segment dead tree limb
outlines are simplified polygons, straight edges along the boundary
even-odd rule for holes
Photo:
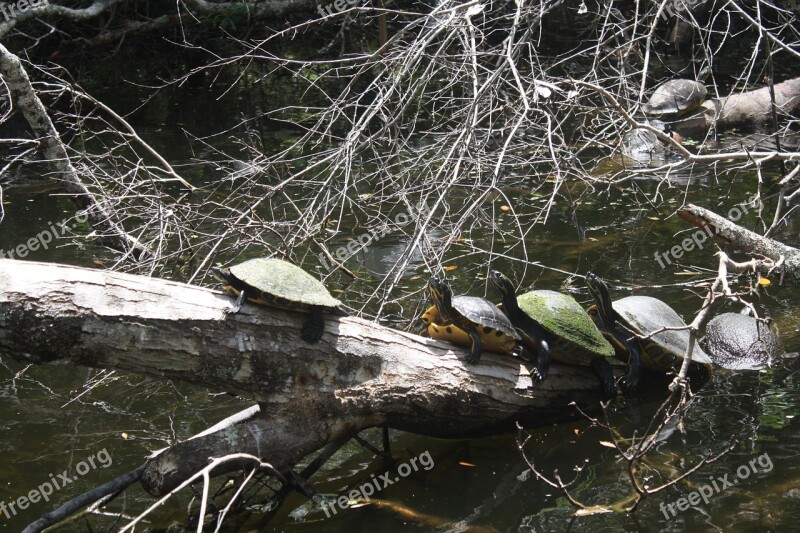
[[[44,263],[0,260],[0,354],[28,363],[63,362],[94,367],[119,369],[166,379],[177,379],[260,401],[261,415],[176,445],[150,460],[142,479],[150,494],[163,495],[206,465],[209,458],[240,452],[260,456],[282,471],[316,449],[367,428],[382,425],[436,437],[463,438],[513,431],[517,422],[527,425],[547,424],[578,416],[568,405],[573,401],[582,407],[599,406],[600,392],[595,377],[587,367],[554,365],[546,382],[533,386],[527,369],[514,358],[487,353],[478,366],[465,364],[465,351],[438,341],[395,330],[353,317],[330,317],[326,322],[326,333],[318,344],[301,341],[302,314],[247,304],[239,314],[224,319],[223,309],[230,305],[230,297],[210,289],[139,276]]]
[[[97,237],[100,243],[118,250],[131,253],[137,258],[150,253],[136,238],[129,235],[115,222],[113,217],[82,182],[68,155],[61,138],[43,104],[37,95],[19,58],[0,44],[0,74],[8,87],[10,99],[23,115],[39,141],[42,155],[52,169],[65,192],[69,193],[78,208],[84,211],[88,220],[99,235]]]
[[[800,250],[746,229],[723,217],[707,209],[692,204],[688,204],[678,211],[678,215],[688,222],[715,236],[743,252],[751,255],[755,254],[769,258],[771,262],[764,262],[756,267],[763,274],[767,274],[783,261],[783,271],[785,276],[796,281],[800,281]]]
[[[751,128],[771,122],[773,106],[769,86],[704,102],[699,111],[690,116],[672,123],[672,129],[688,136],[701,137],[714,127],[718,132],[734,128]],[[800,78],[794,78],[774,85],[775,99],[775,108],[781,117],[796,116],[800,111]]]

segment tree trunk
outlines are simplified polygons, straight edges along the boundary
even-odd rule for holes
[[[164,494],[207,463],[208,457],[240,451],[259,455],[279,469],[288,467],[327,443],[379,424],[431,436],[457,438],[482,436],[513,430],[516,424],[544,425],[576,416],[571,401],[585,408],[597,407],[601,389],[589,368],[554,364],[545,383],[533,385],[525,367],[516,358],[486,353],[478,365],[465,364],[466,350],[352,317],[326,316],[326,333],[318,344],[307,344],[300,337],[303,314],[246,304],[238,314],[226,317],[222,311],[232,303],[229,296],[209,289],[152,278],[54,264],[0,260],[0,354],[28,363],[59,361],[86,366],[124,370],[167,379],[178,379],[260,401],[261,416],[173,446],[150,461],[143,480],[151,494]]]

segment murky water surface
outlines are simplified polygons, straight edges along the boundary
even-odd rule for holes
[[[605,531],[734,531],[800,530],[800,429],[795,419],[800,401],[800,379],[790,358],[780,367],[761,372],[718,372],[698,394],[688,417],[685,436],[675,433],[652,452],[647,462],[662,476],[674,476],[707,455],[720,452],[733,438],[739,442],[734,451],[685,481],[645,501],[636,513],[572,518],[573,509],[557,491],[530,476],[512,435],[466,441],[447,441],[394,432],[393,444],[400,463],[388,466],[351,442],[313,480],[317,489],[332,496],[342,495],[386,472],[399,479],[380,492],[378,504],[328,514],[309,507],[303,498],[292,496],[269,525],[260,524],[257,512],[240,525],[264,531],[405,531],[414,524],[424,531],[446,523],[464,521],[481,531],[559,531],[567,529]],[[149,452],[196,433],[249,404],[242,400],[180,384],[70,366],[28,367],[2,359],[0,367],[0,444],[4,459],[0,477],[0,529],[14,532],[58,503],[138,466]],[[581,281],[554,269],[579,274],[592,270],[610,281],[615,298],[630,294],[633,289],[665,300],[688,319],[699,309],[701,290],[688,288],[688,282],[711,278],[716,267],[713,245],[691,252],[667,265],[662,255],[694,230],[670,213],[684,200],[686,181],[660,191],[667,200],[655,210],[641,200],[656,193],[657,180],[637,179],[638,196],[616,188],[602,189],[575,202],[559,197],[546,224],[532,227],[527,242],[530,257],[547,268],[499,259],[495,265],[521,281],[525,287],[569,290],[581,303],[590,299]],[[558,470],[566,480],[573,477],[573,467],[586,464],[570,492],[587,505],[611,503],[631,495],[624,463],[600,441],[609,441],[608,432],[581,421],[531,429],[526,454],[546,474]],[[75,209],[44,182],[36,181],[31,185],[5,188],[6,218],[0,226],[0,249],[7,250],[56,225]],[[184,113],[187,99],[180,106],[165,97],[161,111],[138,116],[137,128],[173,161],[190,158],[178,128],[186,126],[200,135],[230,121],[230,117]],[[790,352],[800,350],[800,288],[772,285],[761,289],[757,306],[773,317]],[[692,177],[689,200],[724,212],[754,191],[754,176],[740,175],[734,184],[717,183],[713,174]],[[447,260],[456,290],[485,295],[486,283],[468,244],[455,247]],[[392,233],[373,243],[353,261],[377,278],[393,264],[404,245],[403,236]],[[631,398],[615,401],[610,408],[611,421],[624,437],[643,427],[658,405]],[[90,245],[80,249],[58,240],[24,258],[93,266],[101,253]],[[74,480],[43,501],[1,515],[11,502],[64,473]],[[523,176],[508,181],[506,192],[523,216],[547,199],[531,192]],[[186,524],[185,499],[159,513],[149,530]],[[152,502],[139,488],[114,505],[133,515]],[[409,288],[420,288],[428,275],[418,260],[404,280]],[[797,218],[779,237],[799,246]],[[390,317],[394,327],[405,327],[413,317],[398,311]],[[264,131],[267,142],[279,143],[292,132]],[[696,493],[704,498],[696,508],[687,508],[682,499]],[[400,477],[398,468],[415,458],[419,467]],[[222,108],[195,98],[191,104],[210,110]],[[512,219],[498,210],[497,224],[512,224]],[[87,526],[79,520],[65,530],[85,531]],[[468,238],[480,242],[482,232],[473,229]],[[663,480],[656,476],[647,482],[655,486]],[[341,242],[360,233],[356,227]],[[342,293],[345,299],[364,290]]]

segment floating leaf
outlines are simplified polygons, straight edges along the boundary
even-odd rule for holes
[[[505,213],[507,213],[511,211],[511,208],[507,205],[502,205],[500,208],[501,211]]]
[[[616,449],[616,447],[612,442],[606,441],[599,441],[599,444],[606,447],[614,449]]]
[[[575,512],[575,516],[589,516],[598,514],[602,514],[613,513],[612,509],[599,505],[580,509]]]
[[[767,286],[771,284],[771,281],[767,278],[762,278],[764,277],[760,278],[759,277],[758,283],[763,286]]]
[[[657,221],[662,220],[659,217],[651,216],[646,217],[650,220]]]
[[[128,440],[129,437],[127,433],[123,432],[121,435],[124,440]]]
[[[457,463],[461,466],[470,467],[474,467],[477,465],[464,461],[459,461],[459,463]]]
[[[445,267],[444,266],[444,271],[449,272],[457,269],[459,267],[456,265],[450,265]]]

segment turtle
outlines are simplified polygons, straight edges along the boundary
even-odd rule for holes
[[[647,103],[642,106],[642,112],[651,117],[670,119],[679,118],[698,108],[709,94],[703,82],[711,71],[705,67],[698,76],[698,81],[686,79],[678,79],[670,80],[658,86],[653,93]]]
[[[285,309],[308,312],[310,316],[303,325],[301,335],[306,342],[314,343],[320,340],[324,331],[324,312],[342,315],[346,314],[341,308],[342,303],[331,295],[323,284],[300,267],[281,259],[260,257],[248,260],[227,268],[217,266],[212,269],[217,276],[226,283],[225,291],[238,296],[233,306],[225,309],[225,315],[237,313],[246,299],[254,303]]]
[[[781,338],[773,332],[767,324],[748,315],[733,313],[724,313],[712,319],[706,326],[705,336],[700,340],[700,344],[707,350],[714,364],[723,368],[734,370],[756,370],[769,366],[784,354],[784,347]]]
[[[432,305],[421,316],[424,325],[419,334],[425,336],[464,346],[471,347],[472,341],[468,333],[453,324],[445,325],[440,324],[438,310],[436,305]],[[507,354],[514,354],[518,345],[518,341],[508,335],[497,335],[496,330],[484,335],[480,332],[483,351]]]
[[[678,371],[689,348],[690,333],[686,324],[680,316],[668,305],[659,299],[647,296],[629,296],[616,301],[612,304],[608,287],[602,279],[588,271],[585,281],[596,303],[587,311],[602,333],[612,343],[618,357],[628,362],[629,372],[623,379],[622,386],[628,390],[636,389],[642,367],[662,374],[671,371]],[[692,371],[698,373],[702,380],[707,378],[711,369],[711,360],[695,341],[692,351]],[[663,331],[653,334],[665,327],[672,328],[687,328]]]
[[[610,361],[614,359],[614,350],[581,306],[571,296],[548,290],[535,290],[517,296],[513,283],[503,274],[493,270],[490,274],[490,280],[502,295],[502,308],[522,338],[522,342],[535,351],[535,370],[541,381],[547,377],[550,359],[567,364],[590,366],[597,375],[606,398],[615,398],[617,389]]]
[[[432,277],[428,284],[428,290],[431,298],[437,310],[437,318],[445,328],[449,325],[453,325],[462,330],[469,336],[470,353],[467,359],[468,363],[475,364],[479,363],[483,348],[482,338],[492,335],[498,338],[506,336],[518,343],[521,339],[516,330],[503,312],[491,302],[485,298],[469,296],[457,296],[453,297],[451,289],[447,282],[436,277]]]
[[[671,151],[671,147],[651,130],[643,127],[638,127],[625,133],[620,144],[623,156],[641,164],[662,164]],[[678,141],[682,140],[681,136],[672,130],[669,124],[657,119],[645,120],[645,124]]]

